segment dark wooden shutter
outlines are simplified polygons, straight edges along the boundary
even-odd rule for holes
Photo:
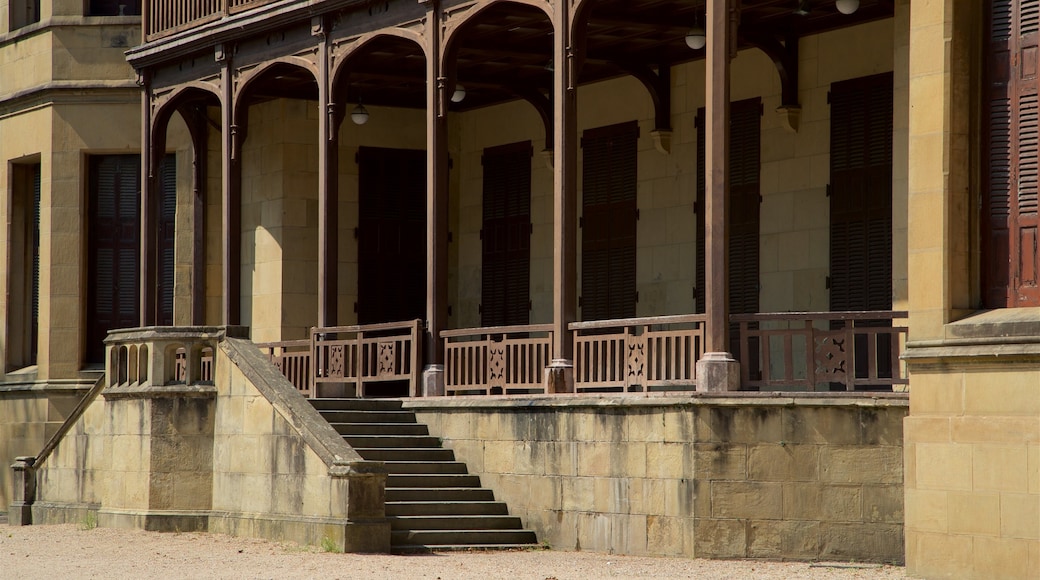
[[[158,325],[173,325],[173,316],[175,264],[175,228],[176,206],[176,156],[171,154],[165,156],[160,165],[159,172],[159,190],[158,237],[157,251],[158,255]]]
[[[730,110],[730,178],[728,283],[730,313],[758,313],[760,286],[760,142],[762,105],[760,97],[732,103]],[[705,109],[698,110],[697,121],[698,132],[697,141],[698,154],[696,223],[698,230],[696,253],[696,291],[697,313],[703,313],[705,309],[705,227],[706,181],[705,177],[706,153],[704,122]]]
[[[837,311],[889,310],[892,306],[892,74],[886,73],[833,84],[830,96],[831,106],[830,277],[830,310]]]
[[[531,163],[533,152],[531,141],[485,149],[482,160],[483,172],[482,273],[481,326],[524,325],[529,323],[529,279],[531,218],[530,213]]]
[[[29,364],[35,364],[37,360],[39,331],[40,279],[40,225],[41,203],[41,164],[35,164],[30,168],[32,183],[32,204],[31,213],[32,219],[30,248],[31,246],[31,315],[29,337],[29,347],[30,357]]]
[[[638,124],[634,121],[585,131],[582,138],[583,158],[582,261],[582,320],[595,320],[634,317],[636,312],[636,209]]]
[[[138,283],[139,245],[139,203],[140,161],[138,155],[93,156],[90,167],[90,278],[87,355],[87,362],[103,362],[103,340],[110,329],[136,327],[139,323],[139,292]]]
[[[1040,306],[1040,254],[1037,250],[1038,238],[1038,120],[1038,31],[1040,27],[1040,0],[990,0],[986,65],[987,80],[984,98],[984,197],[982,223],[982,269],[984,306],[991,307]]]
[[[89,0],[87,14],[89,16],[115,16],[120,15],[120,6],[122,6],[122,15],[141,15],[141,0]]]
[[[367,324],[425,318],[426,290],[426,151],[361,147],[358,154],[359,172],[359,243],[358,320],[360,324]]]

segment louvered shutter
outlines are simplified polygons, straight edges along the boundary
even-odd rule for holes
[[[158,257],[158,325],[173,325],[173,310],[175,259],[176,178],[176,156],[171,154],[164,157],[159,167],[159,190],[158,237],[157,251]]]
[[[830,307],[832,311],[889,310],[892,305],[892,74],[884,74],[836,83],[831,88],[831,134],[830,263],[831,272]]]
[[[634,317],[636,312],[636,205],[638,124],[634,121],[585,131],[582,140],[583,155],[582,260],[582,320],[595,320]]]
[[[523,325],[529,323],[529,277],[531,220],[530,213],[531,162],[533,151],[531,143],[526,142],[485,149],[482,161],[483,169],[482,272],[481,316],[482,326]]]
[[[41,201],[41,166],[37,164],[31,167],[31,172],[33,199],[32,198],[31,255],[32,266],[31,293],[30,348],[30,363],[34,364],[37,360],[38,348],[39,325],[40,285],[40,223]]]
[[[110,329],[139,326],[139,293],[138,282],[139,246],[139,205],[140,161],[137,155],[94,156],[91,161],[90,216],[90,239],[92,292],[88,293],[89,297],[87,360],[93,362],[103,362],[103,340]]]
[[[1040,25],[1040,0],[991,0],[988,25],[984,134],[985,194],[982,221],[982,235],[984,306],[991,307],[1040,306],[1040,255],[1037,250],[1038,236],[1038,81],[1037,72],[1038,29]]]
[[[359,257],[358,322],[366,324],[425,318],[426,288],[426,151],[367,147],[361,147],[358,154],[359,172]]]
[[[760,121],[762,108],[760,97],[730,104],[730,178],[728,283],[730,313],[758,313],[760,282]],[[705,292],[705,224],[706,182],[705,178],[706,152],[704,124],[705,109],[698,110],[697,123],[698,129],[697,207],[696,288],[697,312],[704,313]]]

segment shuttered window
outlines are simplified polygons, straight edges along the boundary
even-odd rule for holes
[[[483,161],[482,276],[481,315],[482,326],[524,325],[529,323],[529,287],[531,222],[530,209],[532,144],[527,142],[484,149]]]
[[[833,84],[830,95],[831,108],[830,271],[830,310],[837,311],[889,310],[892,306],[892,139],[893,97],[891,72]]]
[[[762,108],[760,97],[730,104],[730,125],[729,178],[730,182],[728,283],[730,312],[736,314],[758,312],[760,283],[760,123]],[[705,250],[706,156],[704,109],[698,111],[697,124],[698,128],[697,143],[698,148],[696,221],[698,234],[696,252],[697,270],[695,283],[697,313],[705,312]]]
[[[88,0],[87,16],[98,16],[141,15],[141,0]]]
[[[104,362],[103,340],[110,329],[139,326],[139,299],[138,276],[139,252],[139,204],[140,160],[137,155],[92,156],[90,163],[89,214],[89,249],[88,334],[86,358],[87,362]]]
[[[33,364],[37,361],[39,328],[40,284],[40,227],[41,205],[41,164],[36,164],[30,167],[32,186],[32,201],[31,251],[31,312],[29,344],[30,356],[29,364]]]
[[[176,156],[172,154],[165,156],[160,164],[159,173],[157,245],[158,263],[158,307],[157,312],[159,325],[173,325],[173,306],[175,266],[175,229],[176,207]]]
[[[361,147],[358,154],[359,172],[359,217],[358,240],[359,277],[358,323],[365,324],[425,318],[426,290],[426,152],[421,150],[413,150]]]
[[[992,308],[1030,306],[1040,306],[1040,254],[1038,250],[1038,123],[1038,33],[1040,29],[1040,0],[989,0],[985,65],[986,82],[983,97],[983,132],[984,196],[981,220],[982,279],[984,306]]]
[[[583,320],[598,320],[634,317],[636,313],[636,218],[637,156],[638,125],[635,121],[586,131],[582,139],[583,156],[582,263],[581,311]]]

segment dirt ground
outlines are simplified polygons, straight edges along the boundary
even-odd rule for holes
[[[338,554],[325,552],[319,547],[198,533],[163,533],[98,528],[70,525],[17,527],[0,524],[0,578],[191,578],[324,578],[419,578],[447,580],[517,578],[540,580],[611,578],[786,579],[906,579],[903,567],[840,563],[786,563],[755,561],[722,561],[620,556],[594,553],[541,550],[504,552],[454,552],[406,556]]]

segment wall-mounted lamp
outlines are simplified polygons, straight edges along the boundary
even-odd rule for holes
[[[466,90],[464,86],[460,84],[456,84],[455,89],[453,93],[450,98],[451,102],[458,103],[464,100],[466,96]]]
[[[860,4],[860,0],[836,0],[835,4],[838,11],[843,14],[849,15],[855,13],[858,9]]]
[[[359,100],[358,105],[351,111],[351,120],[357,125],[364,125],[368,121],[370,116],[368,111]]]
[[[706,44],[706,31],[703,25],[697,24],[685,35],[685,41],[688,47],[694,50],[701,50]]]

